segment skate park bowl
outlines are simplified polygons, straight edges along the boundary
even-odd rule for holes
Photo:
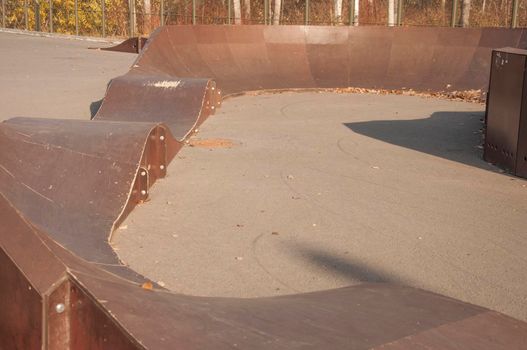
[[[114,232],[138,203],[146,203],[153,183],[167,175],[167,167],[194,131],[221,106],[222,97],[258,90],[327,89],[352,87],[443,94],[464,91],[486,91],[492,49],[502,47],[527,48],[527,29],[506,29],[264,26],[163,26],[151,35],[128,73],[112,80],[93,120],[13,118],[0,124],[0,286],[0,347],[10,349],[419,349],[523,349],[527,343],[527,324],[503,314],[426,291],[389,283],[367,283],[325,291],[264,298],[203,297],[187,295],[163,288],[122,263],[110,244]]]

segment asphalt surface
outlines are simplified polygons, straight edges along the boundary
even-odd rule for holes
[[[112,46],[110,43],[58,38],[50,38],[0,32],[0,121],[17,116],[78,119],[90,119],[92,112],[90,106],[104,97],[107,83],[113,78],[127,72],[137,55],[87,49],[91,47]]]
[[[118,231],[114,243],[121,258],[136,270],[176,291],[195,295],[253,297],[294,293],[334,288],[367,281],[383,281],[416,286],[494,309],[527,320],[527,282],[525,278],[527,242],[527,181],[505,175],[481,160],[480,135],[484,105],[417,97],[313,93],[284,93],[275,95],[247,96],[227,100],[217,114],[206,122],[190,144],[181,151],[168,170],[168,177],[155,185],[151,192],[151,201],[137,208]]]
[[[527,217],[527,181],[506,175],[481,160],[480,135],[483,105],[416,97],[314,93],[285,93],[275,95],[245,96],[227,100],[219,111],[204,124],[189,146],[183,148],[168,169],[169,176],[152,187],[150,201],[136,208],[117,232],[113,244],[121,258],[134,269],[178,292],[197,295],[255,297],[334,288],[364,281],[383,281],[412,285],[482,305],[527,321],[526,237]],[[102,99],[108,80],[127,71],[136,55],[90,50],[101,43],[0,33],[0,120],[18,116],[90,119],[90,104]]]

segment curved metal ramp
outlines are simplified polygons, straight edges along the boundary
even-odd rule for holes
[[[188,136],[221,104],[220,88],[228,94],[260,89],[337,87],[348,86],[435,91],[486,88],[491,48],[501,46],[524,47],[527,41],[526,30],[421,28],[218,26],[161,27],[152,35],[129,73],[112,81],[94,121],[82,121],[16,118],[0,124],[0,280],[0,345],[12,349],[227,349],[240,348],[263,349],[406,349],[427,347],[437,349],[520,349],[527,344],[527,324],[499,313],[413,288],[384,284],[367,284],[328,291],[270,298],[246,299],[192,297],[162,289],[120,263],[109,243],[113,231],[137,203],[147,201],[149,187],[166,173],[166,168]]]

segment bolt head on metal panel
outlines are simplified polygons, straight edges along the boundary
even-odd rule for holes
[[[60,314],[61,312],[62,314],[65,310],[65,304],[63,303],[59,303],[55,305],[55,311]]]

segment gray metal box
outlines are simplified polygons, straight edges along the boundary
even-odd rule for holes
[[[527,51],[513,48],[503,48],[492,51],[491,71],[486,114],[486,135],[484,149],[484,160],[493,163],[518,176],[527,177],[527,81],[526,77],[527,59]]]

